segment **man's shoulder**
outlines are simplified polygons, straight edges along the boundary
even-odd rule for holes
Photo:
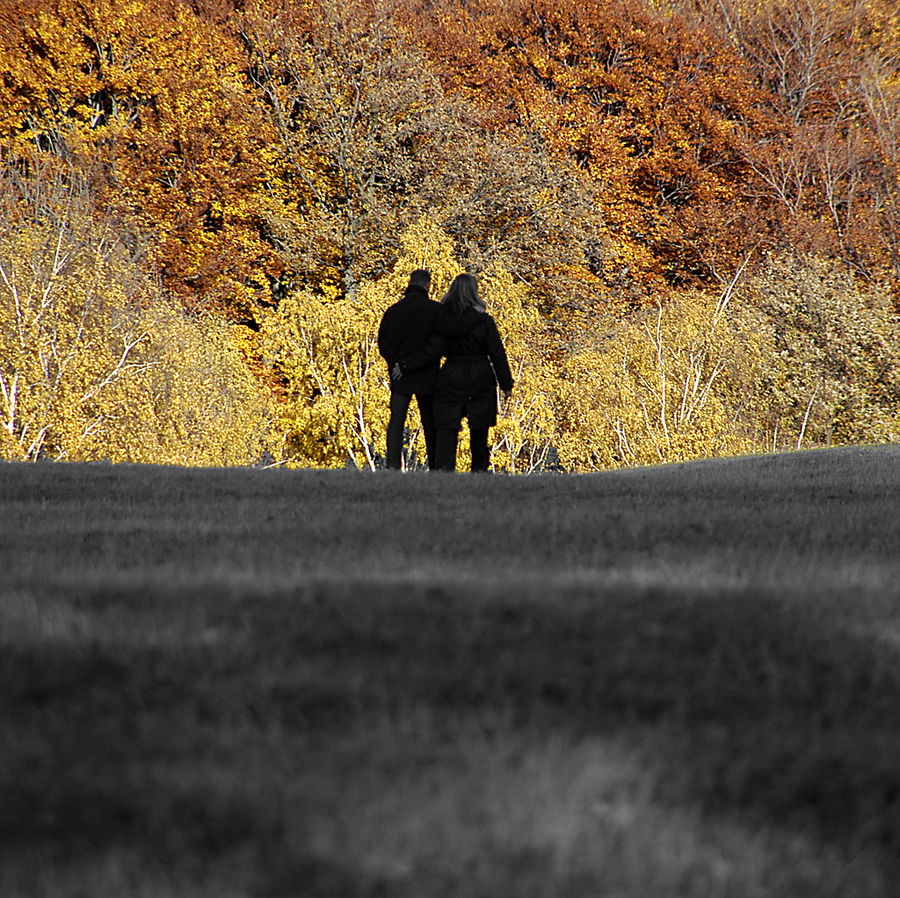
[[[407,314],[419,317],[424,314],[431,318],[436,317],[441,311],[443,307],[440,302],[424,297],[407,296],[400,300],[390,308],[398,308],[400,314]]]
[[[403,300],[399,300],[387,307],[382,316],[382,320],[386,320],[403,314]]]

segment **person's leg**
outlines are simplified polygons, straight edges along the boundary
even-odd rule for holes
[[[436,432],[434,416],[434,394],[416,394],[417,402],[425,441],[428,467],[433,470],[436,466]]]
[[[390,398],[390,417],[387,432],[387,468],[392,469],[400,469],[402,465],[402,451],[404,430],[408,408],[412,397],[401,393],[392,392]]]
[[[471,459],[472,463],[471,470],[474,472],[487,471],[489,464],[488,437],[489,428],[472,428],[470,424],[470,439]]]
[[[446,428],[438,428],[436,438],[436,463],[435,468],[439,470],[452,471],[456,471],[456,456],[458,433],[456,429]]]

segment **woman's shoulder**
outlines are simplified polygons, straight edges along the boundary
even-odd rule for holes
[[[478,315],[478,319],[475,323],[474,327],[478,327],[483,332],[497,331],[496,321],[491,314],[485,311],[477,313]]]
[[[435,327],[441,335],[452,338],[464,336],[481,324],[490,316],[471,308],[460,315],[455,315],[449,309],[443,308],[438,315]]]

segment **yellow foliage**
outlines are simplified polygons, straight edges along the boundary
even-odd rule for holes
[[[497,324],[507,353],[515,384],[512,398],[501,405],[496,428],[490,433],[493,441],[491,461],[493,467],[515,473],[530,473],[546,464],[557,433],[555,416],[559,390],[558,380],[549,363],[547,353],[541,341],[544,327],[539,314],[529,303],[527,287],[520,283],[516,283],[507,271],[501,269],[487,273],[481,282],[482,293]]]
[[[196,465],[248,464],[259,460],[265,449],[272,404],[251,375],[234,338],[234,328],[212,318],[192,320],[165,299],[157,285],[142,270],[126,244],[107,224],[96,224],[90,218],[90,197],[78,180],[41,183],[51,176],[41,168],[33,179],[18,178],[10,171],[0,182],[6,213],[0,226],[0,424],[2,456],[9,459],[100,460]]]
[[[281,412],[283,450],[287,464],[341,468],[349,459],[359,467],[376,468],[385,440],[390,392],[387,369],[377,350],[377,328],[386,309],[400,298],[412,269],[425,266],[431,268],[435,293],[448,286],[460,269],[453,257],[452,242],[437,226],[425,218],[403,232],[399,259],[391,271],[379,279],[363,282],[352,298],[334,291],[299,289],[282,301],[276,313],[265,322],[261,336],[262,356],[284,382],[288,393]],[[410,411],[410,429],[416,427],[416,412]],[[419,452],[424,456],[424,438]]]
[[[886,290],[856,285],[852,276],[821,257],[786,256],[771,258],[742,290],[738,300],[765,313],[772,347],[767,366],[766,416],[771,423],[775,447],[792,449],[815,445],[871,443],[900,440],[900,323]]]
[[[186,4],[172,0],[121,3],[114,0],[47,0],[41,3],[13,0],[10,10],[0,11],[0,33],[9,28],[10,43],[0,47],[0,85],[0,148],[11,157],[26,158],[35,146],[90,169],[98,203],[113,210],[134,230],[153,235],[146,248],[169,290],[180,294],[188,306],[210,302],[232,309],[234,317],[253,317],[252,299],[267,296],[267,275],[279,269],[271,247],[260,237],[260,223],[270,204],[263,185],[272,137],[243,75],[246,62],[233,35],[200,19]]]
[[[577,353],[564,366],[565,387],[558,450],[564,466],[581,471],[686,460],[694,458],[747,453],[761,447],[758,439],[744,424],[751,414],[766,357],[756,322],[730,313],[730,290],[720,297],[694,291],[678,295],[640,319],[624,324],[610,336],[605,346]]]
[[[263,333],[264,356],[275,368],[288,386],[287,399],[282,409],[281,422],[286,460],[292,465],[342,467],[349,455],[358,466],[375,467],[375,440],[386,425],[384,418],[388,403],[387,379],[375,343],[379,318],[377,310],[343,298],[331,299],[301,290],[282,301],[276,316],[265,323]]]
[[[751,278],[720,296],[692,291],[673,296],[653,313],[608,330],[605,343],[571,355],[562,369],[565,386],[560,407],[558,449],[563,465],[576,471],[824,445],[900,440],[900,325],[885,291],[859,288],[850,275],[815,257],[770,258]]]
[[[831,253],[871,283],[892,278],[898,289],[900,14],[892,0],[813,0],[801,9],[784,0],[642,0],[607,7],[555,0],[517,7],[494,0],[436,9],[432,18],[367,2],[257,0],[229,9],[219,21],[181,0],[14,0],[0,5],[0,150],[8,167],[40,147],[45,185],[34,179],[0,210],[0,452],[4,457],[104,458],[193,464],[244,463],[261,455],[273,403],[248,372],[262,360],[284,389],[278,427],[286,464],[376,466],[383,447],[389,396],[387,373],[374,344],[381,313],[401,295],[411,268],[427,265],[438,298],[461,270],[476,274],[490,311],[497,318],[517,384],[493,431],[493,467],[527,473],[556,459],[576,470],[844,441],[899,438],[900,367],[897,317],[887,297],[810,258],[770,261],[746,286],[721,296],[680,292],[650,311],[637,311],[648,291],[712,281],[734,266],[743,246],[776,239],[800,252]],[[619,302],[629,321],[612,319],[588,337],[589,345],[560,360],[562,342],[584,344],[576,318]],[[119,230],[92,221],[88,200],[65,165],[80,166],[95,208],[110,209]],[[208,308],[232,320],[266,320],[259,335],[178,309]],[[151,266],[180,306],[146,274],[123,230],[138,233]],[[557,315],[555,344],[534,304]],[[425,452],[414,405],[409,428],[420,457]]]
[[[413,268],[426,267],[432,271],[432,296],[439,298],[462,268],[455,256],[452,240],[430,219],[425,217],[402,233],[399,258],[393,269],[380,278],[362,283],[352,299],[320,291],[298,290],[286,299],[264,325],[261,344],[264,358],[285,382],[288,396],[281,422],[286,460],[292,465],[343,466],[349,458],[359,467],[376,468],[384,448],[388,417],[389,389],[388,372],[376,346],[378,325],[386,309],[400,298]],[[493,466],[513,471],[534,469],[547,458],[553,434],[554,383],[536,341],[540,331],[540,317],[528,305],[527,290],[501,268],[479,276],[481,292],[503,336],[516,384],[514,399],[503,409],[494,432]],[[413,446],[420,458],[425,456],[424,437],[419,433],[418,410],[410,409],[409,428],[414,433]],[[460,467],[466,467],[468,448],[464,437],[460,447]]]

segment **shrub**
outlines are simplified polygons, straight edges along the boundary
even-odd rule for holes
[[[851,275],[823,258],[788,255],[770,259],[742,291],[741,301],[762,311],[768,322],[773,353],[765,385],[769,399],[766,415],[776,446],[786,448],[821,445],[889,442],[900,439],[900,326],[887,291],[875,286],[860,286]]]
[[[578,471],[678,461],[694,458],[745,453],[758,448],[758,434],[754,433],[754,413],[758,403],[758,387],[766,366],[765,341],[758,319],[749,310],[733,308],[731,289],[719,296],[695,290],[677,294],[655,309],[609,330],[594,346],[573,354],[564,365],[563,376],[565,384],[559,450],[563,464]]]
[[[233,327],[212,318],[190,317],[166,299],[157,282],[144,269],[136,242],[107,220],[95,220],[87,179],[70,169],[53,168],[48,160],[35,160],[27,166],[8,164],[0,173],[0,200],[3,210],[0,237],[0,453],[7,459],[99,460],[209,465],[248,463],[261,457],[272,404],[245,364]]]

